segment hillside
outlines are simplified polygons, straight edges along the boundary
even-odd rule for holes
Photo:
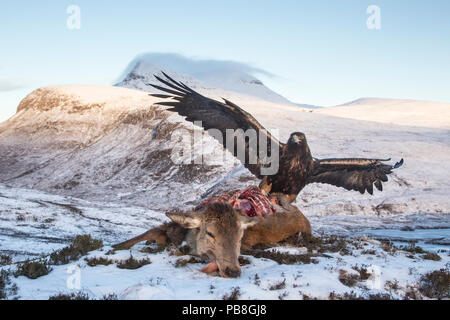
[[[192,132],[194,126],[175,114],[153,105],[157,100],[140,91],[114,87],[53,87],[38,89],[22,101],[15,116],[0,125],[0,153],[4,156],[0,168],[0,183],[16,187],[37,189],[55,194],[93,200],[127,203],[162,210],[179,206],[189,206],[214,193],[258,183],[242,165],[230,157],[224,162],[214,160],[197,165],[190,162],[178,166],[171,161],[172,150],[177,141],[171,141],[173,130],[182,128]],[[251,113],[269,129],[278,130],[281,141],[285,141],[291,132],[300,130],[306,133],[313,155],[317,157],[367,157],[405,159],[406,165],[392,175],[392,181],[386,184],[384,192],[369,196],[326,185],[310,185],[301,194],[297,202],[309,215],[329,215],[340,214],[377,215],[382,211],[388,214],[428,212],[450,212],[450,203],[446,194],[449,187],[450,146],[448,132],[444,130],[404,127],[332,117],[316,112],[304,112],[296,106],[281,105],[237,95],[235,102]],[[205,134],[204,141],[197,144],[194,156],[208,158],[223,151],[221,145]]]
[[[181,195],[187,200],[193,200],[203,192],[202,184],[214,181],[214,173],[221,176],[231,169],[225,166],[219,168],[207,165],[195,167],[188,165],[173,166],[170,157],[173,144],[170,139],[172,131],[179,126],[181,119],[176,115],[168,114],[161,108],[152,106],[156,100],[144,92],[114,87],[77,87],[50,87],[37,90],[25,98],[19,106],[17,114],[6,122],[0,125],[0,148],[3,160],[0,166],[0,182],[22,187],[51,191],[59,194],[114,201],[123,201],[139,199],[140,204],[148,206],[158,204],[155,199],[156,193],[164,194],[165,201],[159,204],[166,208]],[[185,122],[184,127],[190,131],[194,128]],[[192,188],[183,188],[186,182],[192,183]]]

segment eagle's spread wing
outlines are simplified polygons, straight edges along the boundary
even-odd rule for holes
[[[183,116],[189,121],[194,123],[201,120],[201,126],[206,130],[214,129],[221,131],[222,139],[218,139],[214,134],[213,137],[223,144],[236,158],[238,154],[237,144],[238,145],[236,136],[235,139],[234,148],[227,145],[227,129],[231,129],[235,131],[241,129],[244,133],[250,129],[255,130],[256,136],[256,145],[257,151],[251,148],[248,137],[242,137],[245,141],[245,159],[240,159],[248,170],[261,179],[261,169],[265,163],[264,159],[260,159],[260,155],[263,154],[270,158],[271,152],[271,146],[277,145],[281,149],[281,143],[276,139],[250,114],[231,102],[225,99],[223,103],[212,99],[207,98],[196,92],[184,84],[176,81],[163,72],[166,79],[163,79],[155,75],[156,79],[167,87],[152,85],[155,88],[169,94],[151,94],[158,98],[172,98],[172,101],[159,102],[158,105],[169,106],[169,111],[174,111]],[[267,140],[265,153],[260,153],[259,147],[261,138]],[[249,161],[251,155],[253,160]]]
[[[393,166],[382,162],[391,160],[363,159],[327,159],[319,160],[315,159],[313,172],[309,178],[307,183],[325,183],[345,188],[345,189],[358,191],[363,195],[367,189],[369,194],[373,195],[373,184],[378,190],[383,191],[382,182],[388,182],[388,174],[392,173],[392,170],[401,167],[404,163],[403,159]]]

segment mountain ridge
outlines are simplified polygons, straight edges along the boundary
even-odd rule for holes
[[[405,126],[411,126],[435,128],[450,129],[450,103],[414,100],[410,99],[374,98],[360,98],[344,104],[315,110],[316,112],[321,114],[358,120],[373,121],[383,123],[390,123]]]
[[[251,67],[245,64],[231,61],[209,60],[199,60],[191,59],[175,54],[144,54],[134,59],[127,67],[115,86],[137,89],[149,92],[157,92],[149,84],[158,84],[153,75],[162,75],[161,71],[163,71],[177,80],[182,82],[196,90],[207,93],[214,96],[221,96],[225,92],[229,95],[234,93],[240,95],[245,95],[265,100],[271,102],[289,105],[295,105],[295,104],[279,94],[266,87],[262,81],[251,74],[254,73],[268,73],[262,70]]]
[[[0,125],[0,152],[2,159],[0,166],[0,183],[13,187],[41,190],[52,194],[125,205],[130,205],[162,211],[177,208],[188,208],[208,197],[259,183],[236,159],[228,157],[217,162],[196,164],[192,162],[175,164],[171,157],[179,140],[172,140],[172,133],[180,128],[190,135],[198,129],[178,115],[154,104],[159,100],[142,91],[116,87],[94,86],[60,86],[43,88],[32,93],[22,101],[20,111],[13,117]],[[305,133],[314,156],[319,158],[352,157],[406,159],[405,167],[393,174],[384,191],[368,197],[330,186],[317,184],[309,185],[301,194],[296,203],[309,215],[333,215],[337,213],[348,215],[379,215],[381,210],[386,214],[428,212],[450,212],[450,203],[446,195],[440,195],[448,188],[449,156],[448,131],[429,128],[402,127],[396,125],[345,119],[314,112],[308,112],[298,107],[278,104],[240,95],[248,100],[235,100],[237,104],[253,115],[256,119],[282,142],[286,142],[291,132],[300,131]],[[224,151],[222,145],[202,131],[203,140],[194,145],[192,159],[204,160]],[[432,160],[422,152],[423,148],[434,155]],[[379,203],[389,203],[382,209],[378,208]]]

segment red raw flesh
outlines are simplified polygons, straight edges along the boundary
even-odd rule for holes
[[[233,191],[221,196],[211,198],[203,202],[201,206],[196,209],[200,209],[210,203],[218,202],[225,203],[229,203],[233,208],[241,210],[245,214],[250,217],[259,216],[263,217],[270,214],[274,213],[275,211],[273,204],[278,204],[277,198],[272,196],[270,198],[265,195],[257,186],[251,186],[243,190]]]

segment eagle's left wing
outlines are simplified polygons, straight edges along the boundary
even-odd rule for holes
[[[167,110],[176,112],[187,120],[196,124],[200,124],[206,131],[211,129],[218,130],[221,134],[220,140],[218,136],[213,135],[233,156],[238,157],[240,152],[240,147],[237,142],[238,136],[242,138],[245,143],[244,147],[245,159],[239,159],[249,171],[259,178],[262,178],[262,169],[266,164],[265,157],[270,157],[272,152],[272,147],[277,146],[278,151],[283,145],[262,126],[252,115],[233,103],[224,99],[224,102],[217,101],[203,96],[182,83],[176,81],[163,72],[166,79],[163,79],[155,75],[156,79],[166,86],[150,85],[166,94],[152,94],[152,96],[159,98],[172,98],[172,100],[155,103],[158,105],[169,106]],[[259,135],[255,146],[250,143],[250,139],[240,134],[250,131]],[[237,133],[234,137],[235,143],[228,143],[228,130]],[[266,144],[261,144],[261,140],[267,142]],[[251,158],[256,161],[250,161]]]
[[[367,189],[368,194],[373,194],[373,184],[378,190],[383,191],[382,182],[388,182],[388,174],[391,174],[393,169],[396,169],[402,166],[404,162],[403,159],[394,165],[389,165],[382,162],[391,160],[365,159],[322,159],[324,160],[315,159],[313,172],[306,183],[324,183],[342,187],[348,190],[358,191],[363,195]]]

